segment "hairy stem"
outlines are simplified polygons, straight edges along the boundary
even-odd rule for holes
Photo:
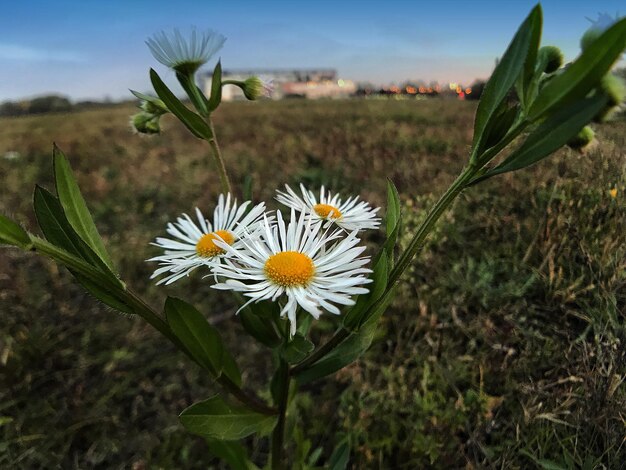
[[[208,121],[211,131],[212,138],[208,141],[217,166],[223,193],[227,194],[231,192],[231,186],[226,169],[219,145],[216,138],[213,123],[209,117]]]

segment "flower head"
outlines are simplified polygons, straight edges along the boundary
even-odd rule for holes
[[[376,217],[376,213],[380,208],[372,208],[367,202],[359,201],[359,197],[355,196],[343,201],[338,194],[333,195],[322,186],[320,190],[320,196],[318,200],[313,192],[308,190],[301,184],[300,187],[302,195],[301,197],[292,190],[289,186],[285,184],[286,192],[278,190],[276,200],[289,207],[306,214],[315,220],[323,221],[326,227],[333,223],[347,231],[370,229],[376,229],[380,224],[380,218]]]
[[[186,214],[178,217],[176,222],[167,224],[167,231],[173,238],[158,237],[153,245],[157,246],[165,250],[164,254],[147,260],[158,262],[160,267],[152,274],[151,279],[167,273],[157,284],[169,284],[187,275],[197,267],[221,262],[226,251],[218,245],[217,241],[237,247],[241,244],[241,236],[246,232],[254,232],[258,227],[265,208],[264,202],[253,207],[246,213],[250,201],[245,202],[238,206],[236,200],[232,201],[229,193],[226,197],[220,195],[214,212],[213,223],[206,220],[200,210],[196,208],[197,222]]]
[[[334,304],[353,305],[352,295],[368,293],[367,289],[361,286],[371,281],[365,275],[372,271],[363,267],[370,259],[361,256],[365,247],[357,246],[360,241],[354,231],[339,241],[341,231],[323,232],[320,224],[316,224],[302,212],[298,218],[292,208],[290,222],[286,225],[281,214],[277,211],[277,223],[272,225],[266,216],[257,237],[244,237],[238,246],[217,242],[230,255],[220,264],[212,265],[214,275],[227,279],[212,286],[217,289],[238,291],[251,298],[242,308],[250,303],[265,300],[277,301],[285,299],[280,314],[289,318],[291,335],[296,333],[296,313],[299,306],[317,319],[323,310],[340,315],[340,309]]]
[[[174,29],[169,35],[163,31],[155,34],[150,38],[146,42],[153,56],[161,63],[171,68],[180,73],[192,75],[200,67],[210,60],[213,56],[223,45],[226,39],[224,36],[211,30],[199,33],[193,28],[189,38],[184,38],[178,29]]]

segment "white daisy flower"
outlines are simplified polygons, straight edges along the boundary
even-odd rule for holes
[[[265,209],[265,204],[261,203],[255,206],[246,214],[250,201],[245,202],[238,206],[236,200],[232,201],[229,193],[226,197],[220,195],[215,209],[212,223],[206,219],[198,208],[196,208],[197,223],[185,213],[176,222],[167,224],[167,231],[173,238],[158,237],[152,245],[165,249],[165,254],[146,260],[158,262],[160,267],[154,271],[151,279],[167,273],[157,284],[170,284],[190,273],[199,266],[209,266],[209,261],[220,263],[226,251],[215,243],[219,241],[228,245],[239,246],[242,234],[254,232],[259,226],[260,221]]]
[[[286,192],[278,190],[276,200],[289,207],[307,214],[315,220],[325,221],[325,227],[333,223],[348,231],[379,228],[380,218],[376,217],[376,213],[380,208],[372,208],[367,202],[359,201],[359,197],[355,196],[343,201],[338,194],[333,195],[330,191],[326,192],[323,185],[320,190],[320,196],[318,200],[314,193],[308,190],[301,184],[300,186],[302,197],[295,193],[289,186],[285,184]]]
[[[366,247],[357,246],[360,241],[353,230],[346,238],[341,238],[341,231],[337,230],[332,233],[323,232],[321,224],[315,223],[303,211],[297,219],[293,208],[290,221],[287,227],[280,212],[277,212],[277,223],[271,224],[266,216],[255,237],[244,237],[239,245],[230,245],[217,241],[217,245],[227,251],[228,255],[221,264],[212,264],[213,273],[218,277],[225,277],[225,281],[211,286],[217,289],[230,290],[241,292],[250,299],[242,308],[255,301],[285,299],[280,314],[289,318],[291,335],[296,332],[296,313],[299,306],[317,319],[324,310],[339,315],[341,310],[335,305],[353,305],[352,296],[367,293],[368,289],[361,286],[371,281],[365,276],[372,271],[362,266],[369,262],[369,258],[360,256]]]
[[[178,29],[174,29],[173,33],[168,34],[163,31],[155,34],[150,38],[146,42],[153,56],[161,63],[179,72],[193,74],[201,66],[208,62],[223,45],[226,39],[225,36],[211,30],[200,33],[193,28],[189,38],[184,38]]]

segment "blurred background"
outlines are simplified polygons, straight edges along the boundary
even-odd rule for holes
[[[199,274],[164,288],[148,280],[155,267],[144,261],[158,252],[148,244],[163,233],[167,222],[197,206],[211,212],[220,183],[206,147],[169,116],[162,120],[163,134],[149,137],[133,134],[128,121],[137,104],[128,89],[150,92],[148,69],[153,66],[176,91],[175,76],[152,58],[144,40],[159,30],[212,28],[228,37],[219,55],[230,78],[260,75],[275,82],[271,99],[250,103],[232,89],[213,118],[233,183],[250,182],[255,200],[265,200],[273,209],[275,189],[286,183],[326,187],[384,205],[387,176],[395,182],[403,199],[405,244],[429,207],[464,166],[471,141],[473,118],[482,86],[533,2],[327,2],[31,2],[5,2],[0,20],[0,210],[36,233],[31,194],[36,183],[53,190],[51,155],[53,141],[68,155],[90,209],[123,278],[159,311],[167,294],[184,297],[217,324],[240,362],[245,386],[264,391],[272,363],[270,351],[245,339],[231,297],[215,292]],[[626,300],[626,115],[596,126],[597,142],[582,153],[567,148],[533,168],[497,177],[466,192],[442,221],[406,278],[371,350],[354,365],[306,389],[298,401],[304,433],[293,435],[300,445],[322,450],[321,464],[344,436],[352,443],[351,468],[621,468],[626,458],[626,355],[624,351]],[[114,313],[78,288],[67,271],[40,257],[5,248],[0,250],[0,468],[220,468],[201,439],[188,435],[178,423],[177,414],[191,403],[210,396],[215,388],[209,379],[139,319]],[[599,13],[625,14],[623,1],[545,1],[543,44],[559,45],[569,62],[579,53],[579,39]],[[328,315],[317,322],[312,338],[319,343],[335,329],[336,319]],[[256,461],[264,461],[268,443],[249,439]],[[201,86],[209,86],[213,61],[198,76]],[[369,234],[369,243],[379,243],[383,234]],[[623,59],[615,72],[626,78]]]

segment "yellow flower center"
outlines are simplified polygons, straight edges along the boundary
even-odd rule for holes
[[[323,204],[316,204],[313,208],[314,210],[320,217],[325,218],[338,219],[342,217],[341,211],[337,208],[331,205]]]
[[[230,246],[234,243],[234,236],[229,231],[223,230],[216,230],[218,231],[203,235],[197,243],[196,246],[196,251],[199,256],[209,258],[226,252],[224,250],[215,244],[215,240],[221,239]]]
[[[308,256],[302,253],[294,251],[285,251],[270,256],[265,263],[264,270],[269,279],[276,284],[285,287],[306,286],[313,276],[315,272],[315,267],[312,259]]]

